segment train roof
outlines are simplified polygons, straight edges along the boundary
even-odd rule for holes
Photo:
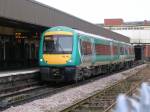
[[[102,39],[115,42],[124,44],[129,45],[130,45],[132,44],[121,41],[116,40],[107,38],[105,37],[93,34],[84,32],[79,30],[75,30],[75,29],[73,30],[79,34],[81,34],[93,37]]]
[[[83,32],[84,31],[75,30],[75,32],[77,32],[79,34],[86,35],[92,37],[103,39],[110,41],[114,40],[112,39],[106,38],[101,36],[89,33]]]
[[[55,26],[57,27],[49,28],[55,30],[55,29],[59,30],[63,30],[62,29],[67,31],[76,32],[76,33],[88,36],[93,37],[99,39],[101,39],[114,42],[119,43],[130,45],[132,44],[127,43],[122,41],[116,40],[102,36],[97,35],[95,34],[89,33],[75,29],[69,27],[63,26]],[[47,29],[47,31],[48,31],[48,30]]]

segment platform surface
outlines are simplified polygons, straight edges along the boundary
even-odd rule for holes
[[[39,72],[39,68],[32,68],[28,69],[17,70],[13,70],[9,71],[11,70],[7,71],[0,72],[0,78],[3,77],[5,77],[15,75],[19,75],[32,73]]]

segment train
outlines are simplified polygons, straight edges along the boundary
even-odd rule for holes
[[[73,81],[77,82],[90,77],[98,75],[104,73],[111,72],[115,70],[118,70],[124,67],[131,67],[133,64],[135,56],[134,52],[134,48],[131,44],[101,36],[89,33],[68,27],[64,26],[57,26],[50,28],[43,32],[40,39],[39,54],[39,62],[41,77],[42,80],[47,81]]]

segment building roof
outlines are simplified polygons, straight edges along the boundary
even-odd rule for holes
[[[75,29],[81,30],[85,32],[92,33],[98,35],[104,36],[109,38],[113,38],[113,39],[122,41],[127,42],[129,42],[129,38],[120,34],[113,32],[91,23],[83,20],[71,15],[56,9],[46,5],[40,3],[32,0],[12,0],[14,1],[8,0],[0,0],[0,18],[5,19],[11,20],[15,23],[16,22],[30,23],[28,24],[38,25],[43,27],[62,26],[67,26],[71,27]]]

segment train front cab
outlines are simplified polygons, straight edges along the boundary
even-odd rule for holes
[[[76,53],[77,47],[77,39],[76,34],[73,33],[75,32],[67,31],[57,31],[57,29],[53,30],[49,30],[44,33],[43,34],[41,38],[40,44],[39,59],[40,68],[41,76],[42,80],[47,81],[69,81],[73,80],[75,76],[74,75],[76,71],[76,67],[77,63],[79,63],[76,58],[78,54]]]

